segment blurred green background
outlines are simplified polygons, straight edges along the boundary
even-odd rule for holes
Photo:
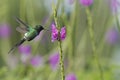
[[[27,41],[22,45],[22,49],[18,48],[12,53],[14,54],[8,54],[8,52],[12,46],[20,40],[24,35],[16,31],[16,27],[21,26],[20,24],[16,22],[15,18],[16,16],[18,17],[26,23],[34,27],[39,24],[43,25],[46,29],[51,29],[51,24],[54,23],[52,5],[53,1],[56,5],[57,1],[57,0],[1,0],[0,3],[0,80],[61,80],[60,74],[59,61],[59,55],[56,55],[59,53],[59,49],[57,41],[53,43],[52,41],[51,43],[51,31],[47,31],[45,30],[41,32],[39,36],[32,41],[31,42],[27,42]],[[59,24],[62,28],[62,26],[66,26],[67,32],[66,40],[62,41],[62,46],[64,57],[65,75],[74,74],[74,78],[75,76],[77,80],[100,80],[100,71],[94,58],[92,50],[91,41],[88,28],[88,24],[86,12],[86,7],[80,4],[79,0],[59,0],[60,1],[58,7],[57,12],[58,10],[58,18]],[[116,1],[118,0],[94,0],[93,4],[89,7],[90,11],[91,11],[92,19],[94,29],[96,49],[97,49],[97,55],[103,71],[104,79],[105,80],[119,80],[120,78],[120,61],[119,63],[120,57],[120,49],[119,51],[120,46],[119,19],[118,17],[119,13],[119,9],[118,12],[114,11],[117,8],[119,8],[119,2]],[[76,79],[69,79],[71,80],[75,80]]]

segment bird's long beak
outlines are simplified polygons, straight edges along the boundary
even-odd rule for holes
[[[49,31],[51,31],[49,29],[45,28],[44,29],[44,30]]]
[[[51,30],[45,29],[43,30],[49,31]]]

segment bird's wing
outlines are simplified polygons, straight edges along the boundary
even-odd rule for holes
[[[24,26],[20,26],[22,30],[24,30],[29,31],[30,27],[20,19],[17,17],[15,17],[16,21],[22,25]]]
[[[16,30],[21,33],[24,34],[27,32],[29,31],[25,31],[27,30],[21,27],[17,27]]]

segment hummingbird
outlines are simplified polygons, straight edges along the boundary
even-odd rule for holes
[[[39,35],[42,30],[44,30],[44,27],[40,25],[36,25],[34,28],[30,26],[25,23],[20,19],[17,17],[15,18],[17,22],[23,25],[25,27],[17,27],[16,30],[20,32],[24,32],[24,37],[17,43],[9,50],[8,54],[12,52],[18,47],[26,41],[30,41],[34,39],[35,37]]]

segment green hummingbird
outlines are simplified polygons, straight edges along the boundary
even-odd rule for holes
[[[40,25],[36,25],[33,29],[33,27],[31,27],[25,23],[17,17],[16,16],[16,21],[24,26],[25,27],[17,27],[16,30],[20,32],[24,32],[24,37],[17,43],[9,50],[8,54],[12,52],[18,47],[26,41],[31,41],[32,40],[37,36],[38,36],[41,31],[44,30],[44,27]]]

